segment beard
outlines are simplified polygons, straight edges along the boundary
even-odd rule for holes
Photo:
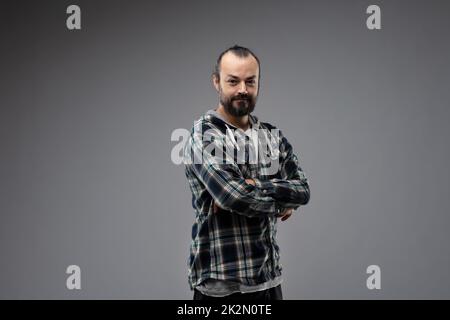
[[[249,114],[254,111],[255,106],[257,98],[249,95],[240,95],[232,97],[227,97],[223,96],[221,89],[219,99],[221,104],[223,105],[226,112],[233,116],[237,117],[241,117]]]

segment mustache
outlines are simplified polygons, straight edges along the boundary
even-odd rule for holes
[[[232,97],[232,101],[237,100],[250,100],[251,98],[250,96],[246,95],[241,95],[237,96],[233,98]]]

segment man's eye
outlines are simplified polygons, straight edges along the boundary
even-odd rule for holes
[[[235,84],[238,82],[235,80],[229,80],[228,82],[231,84]]]
[[[255,80],[249,80],[248,82],[247,80],[247,84],[255,85],[253,84],[255,84]]]

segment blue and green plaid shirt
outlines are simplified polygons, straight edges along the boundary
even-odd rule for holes
[[[281,275],[282,267],[280,262],[279,247],[276,241],[277,215],[286,208],[297,208],[308,203],[310,196],[309,185],[290,144],[278,129],[268,123],[259,122],[256,116],[250,115],[249,119],[252,127],[258,134],[257,142],[251,143],[251,139],[241,130],[227,123],[213,110],[209,111],[195,122],[184,150],[185,173],[192,193],[192,205],[195,210],[195,219],[192,229],[192,238],[188,262],[189,282],[191,291],[204,280],[211,278],[239,282],[249,286],[263,283]],[[255,181],[255,187],[244,180],[250,178]],[[220,210],[214,214],[214,202]],[[250,156],[257,153],[258,162]]]

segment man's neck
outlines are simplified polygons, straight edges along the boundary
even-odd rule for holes
[[[231,115],[225,111],[224,107],[221,104],[217,107],[216,112],[219,113],[226,120],[230,123],[236,127],[240,128],[241,130],[246,131],[250,126],[249,120],[249,116],[247,115],[239,117],[234,117],[236,116]]]

